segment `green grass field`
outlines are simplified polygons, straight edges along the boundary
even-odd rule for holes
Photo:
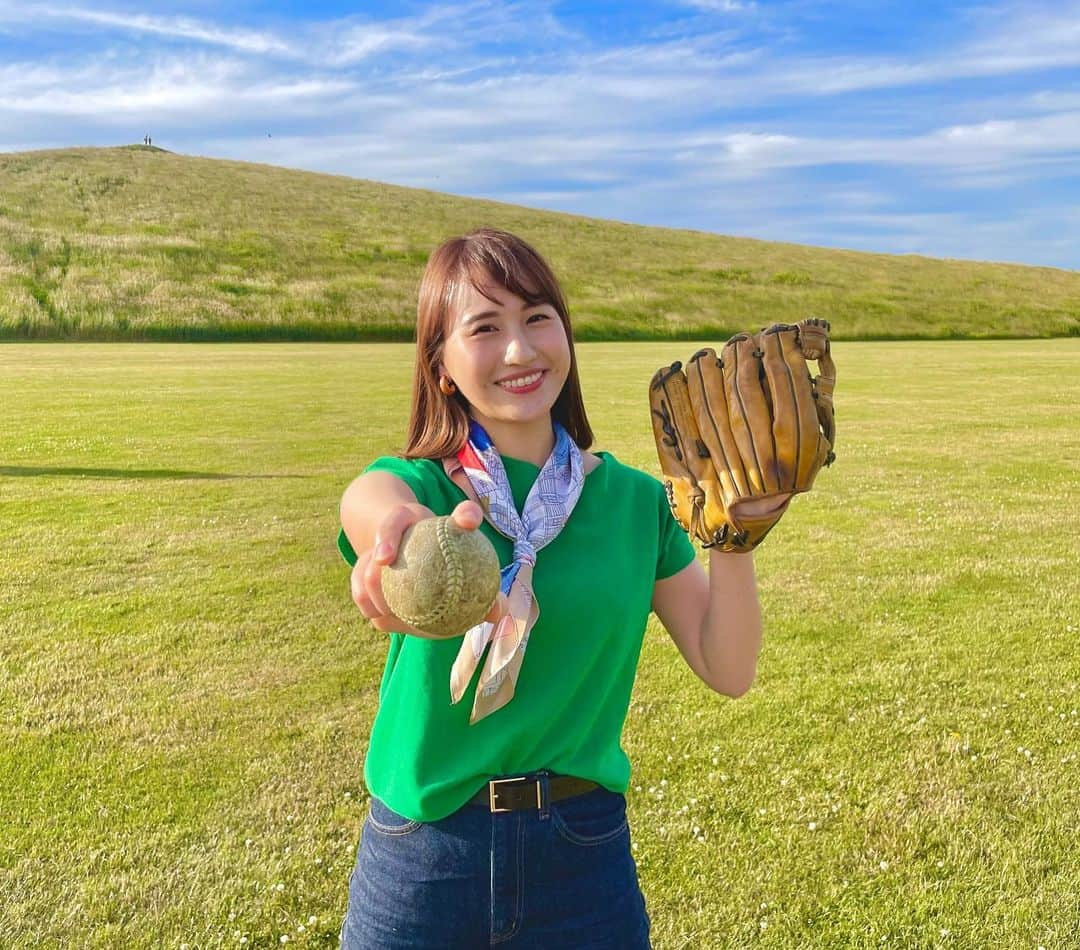
[[[577,340],[722,339],[737,331],[817,315],[833,321],[833,339],[975,338],[1080,336],[1080,272],[1049,268],[854,252],[680,230],[638,226],[336,176],[168,153],[160,149],[135,146],[0,154],[0,339],[169,340],[412,340],[418,279],[427,256],[442,240],[485,224],[521,233],[549,259],[571,302]]]
[[[236,946],[335,945],[366,801],[360,773],[385,655],[385,637],[366,625],[349,599],[347,569],[334,548],[340,494],[366,461],[401,444],[411,371],[411,345],[15,345],[0,346],[0,788],[0,945],[6,948]],[[1080,948],[1080,646],[1080,421],[1080,340],[836,344],[838,460],[792,508],[755,557],[767,627],[757,684],[739,701],[718,697],[696,680],[654,617],[648,630],[624,740],[634,767],[628,798],[635,851],[658,948]],[[657,476],[645,387],[655,367],[693,352],[696,343],[581,344],[581,375],[599,447]]]

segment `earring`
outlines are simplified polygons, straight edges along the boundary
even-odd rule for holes
[[[439,386],[440,390],[444,395],[449,396],[453,395],[456,391],[456,386],[448,376],[440,376],[439,381]]]

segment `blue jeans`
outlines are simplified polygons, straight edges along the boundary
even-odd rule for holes
[[[350,882],[348,909],[340,932],[343,950],[477,950],[494,946],[526,950],[648,950],[650,924],[631,851],[625,797],[602,787],[572,798],[548,802],[547,770],[530,774],[542,779],[542,808],[492,814],[487,808],[469,803],[438,822],[417,822],[399,815],[372,796]]]

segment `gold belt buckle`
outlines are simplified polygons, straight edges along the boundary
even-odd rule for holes
[[[489,780],[489,793],[490,811],[493,813],[504,813],[514,810],[509,808],[503,808],[497,807],[495,802],[496,792],[495,786],[502,784],[513,782],[520,782],[525,776],[521,777]],[[534,782],[536,787],[537,799],[537,806],[538,810],[542,805],[540,781],[537,778]]]

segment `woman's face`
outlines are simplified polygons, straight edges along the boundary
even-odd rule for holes
[[[570,347],[563,324],[554,306],[546,303],[530,305],[489,278],[483,284],[492,301],[468,284],[450,315],[440,373],[450,377],[471,406],[471,413],[499,445],[498,431],[516,423],[534,424],[538,437],[543,429],[550,433],[550,412],[568,377],[570,369]],[[527,385],[514,387],[509,382],[525,377]],[[530,379],[536,373],[542,374],[535,382]]]

